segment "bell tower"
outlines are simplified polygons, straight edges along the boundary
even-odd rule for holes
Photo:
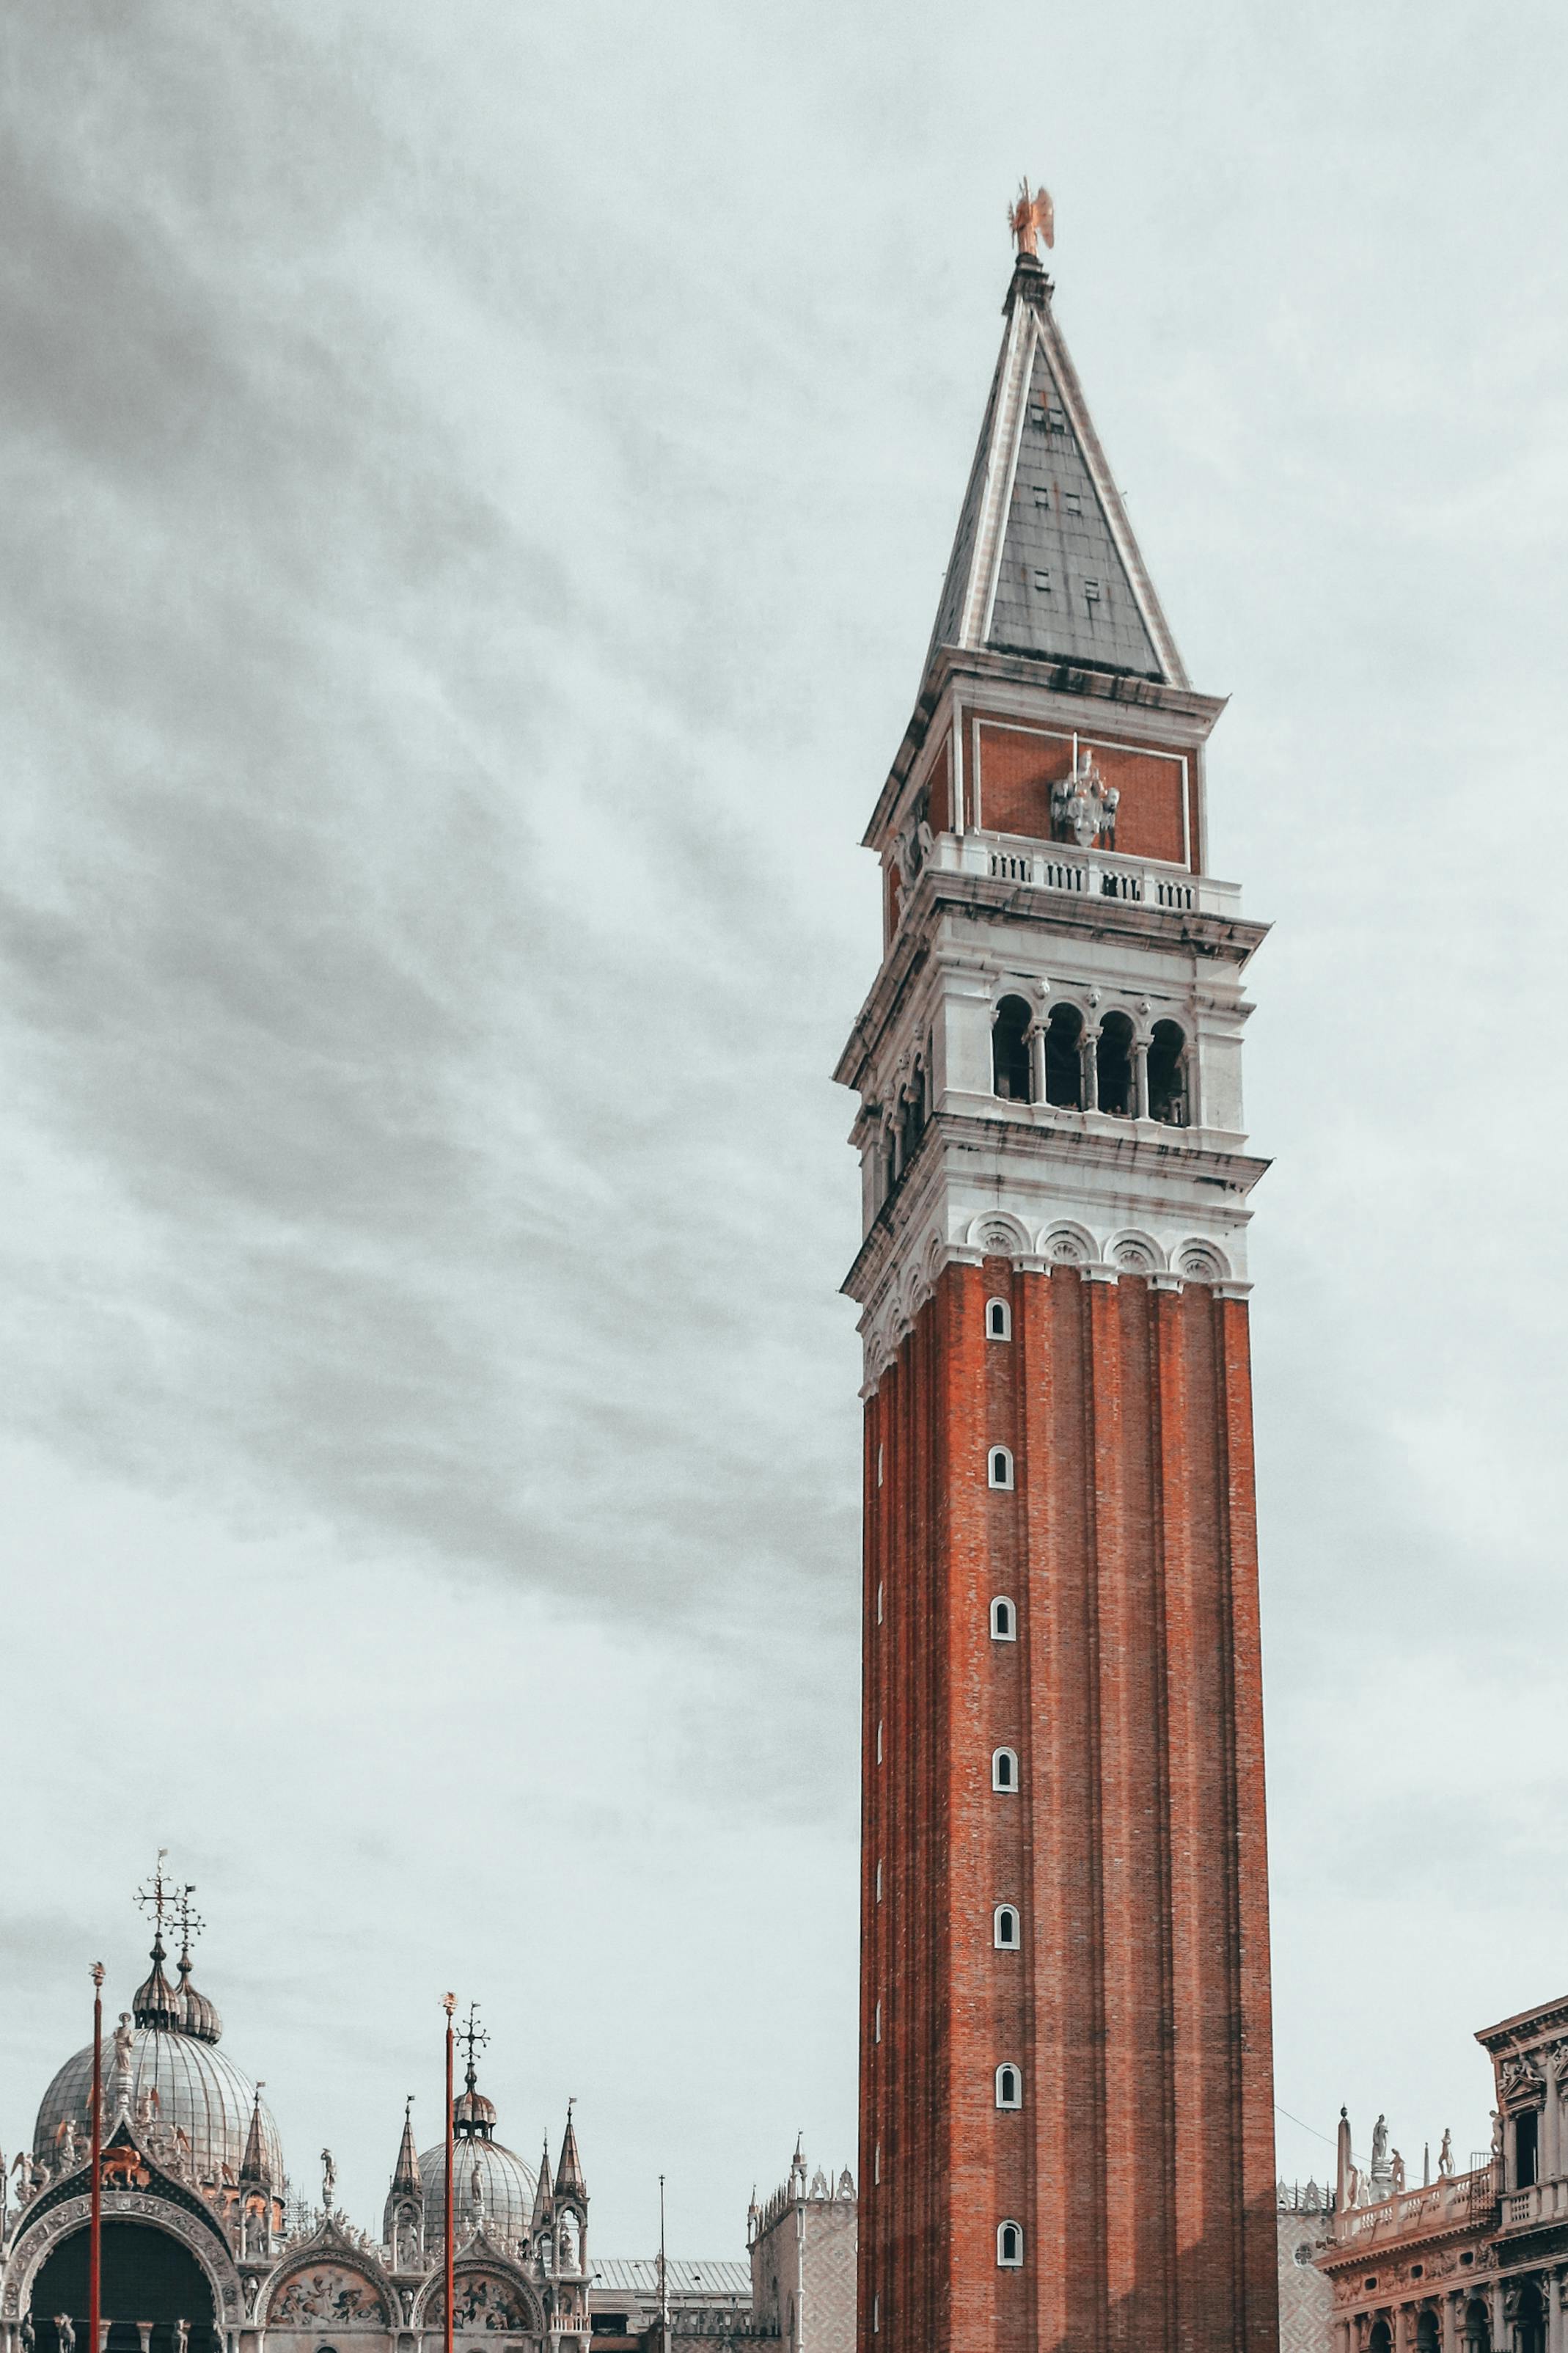
[[[1272,2353],[1278,2342],[1266,1852],[1246,1261],[1250,1192],[1264,1170],[1241,1132],[1242,974],[1265,933],[1207,867],[1203,749],[1224,704],[1191,686],[1134,540],[1052,310],[1053,286],[1032,248],[1049,210],[1026,192],[1000,353],[914,713],[864,839],[882,863],[883,961],[835,1075],[858,1094],[865,1237],[845,1286],[859,1305],[866,1363],[859,2338],[863,2353]]]

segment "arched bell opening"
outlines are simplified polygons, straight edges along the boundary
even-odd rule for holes
[[[1046,1089],[1047,1103],[1058,1107],[1082,1109],[1082,1067],[1081,1046],[1083,1018],[1077,1008],[1060,1003],[1051,1009],[1045,1038]]]
[[[101,2311],[110,2325],[106,2353],[177,2353],[180,2324],[184,2323],[188,2353],[218,2353],[212,2288],[201,2265],[187,2247],[153,2223],[106,2219],[101,2225]],[[89,2231],[84,2227],[63,2240],[46,2259],[33,2281],[30,2302],[37,2353],[60,2353],[59,2315],[68,2316],[76,2333],[78,2353],[89,2353]],[[144,2340],[141,2324],[151,2323],[151,2337]]]
[[[1097,1044],[1098,1100],[1100,1111],[1120,1116],[1133,1115],[1132,1023],[1128,1016],[1115,1011],[1105,1018]]]
[[[1155,1023],[1151,1039],[1148,1060],[1149,1116],[1174,1127],[1189,1124],[1187,1103],[1185,1039],[1180,1025],[1169,1019]]]
[[[1010,996],[1003,997],[996,1007],[993,1029],[994,1092],[1001,1099],[1027,1103],[1031,1099],[1028,1036],[1033,1017],[1030,1006],[1021,997]]]

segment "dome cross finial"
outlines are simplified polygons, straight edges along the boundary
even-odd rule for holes
[[[172,1915],[176,1905],[173,1883],[165,1875],[164,1867],[169,1850],[162,1846],[157,1852],[157,1860],[150,1884],[137,1891],[134,1901],[153,1920],[156,1935],[160,1941],[166,1911]]]
[[[488,2033],[479,2023],[479,2005],[471,2000],[468,2019],[464,2027],[458,2031],[457,2040],[465,2045],[467,2052],[466,2082],[470,2092],[477,2083],[475,2053],[477,2050],[486,2047],[489,2039]]]
[[[182,1965],[188,1967],[193,1944],[204,1931],[205,1923],[192,1906],[190,1900],[195,1892],[195,1883],[184,1884],[172,1906],[178,1920]]]

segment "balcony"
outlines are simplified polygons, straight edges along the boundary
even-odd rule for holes
[[[1198,913],[1233,918],[1240,915],[1240,886],[1190,873],[1171,865],[1100,850],[1080,850],[1068,844],[1037,844],[1016,837],[974,830],[962,836],[941,834],[934,843],[934,864],[947,871],[984,875],[1044,892],[1090,899],[1109,899],[1178,913]]]
[[[1531,2229],[1568,2217],[1568,2179],[1560,2178],[1538,2182],[1527,2188],[1501,2193],[1500,2228],[1504,2232]]]
[[[1333,2240],[1334,2247],[1382,2245],[1389,2241],[1421,2237],[1442,2232],[1487,2226],[1498,2201],[1493,2168],[1489,2162],[1468,2173],[1401,2192],[1373,2205],[1350,2208],[1334,2215]],[[1568,2189],[1568,2183],[1539,2186]],[[1534,2193],[1523,2192],[1517,2195],[1527,2198]]]

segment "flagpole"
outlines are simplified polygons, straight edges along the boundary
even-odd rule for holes
[[[455,1994],[448,1992],[443,1997],[446,2014],[446,2156],[445,2177],[445,2314],[444,2342],[445,2353],[453,2353],[455,2289],[454,2264],[454,2186],[453,2176],[455,2158],[454,2115],[454,2031]]]
[[[91,2086],[89,2319],[89,2353],[101,2353],[101,2199],[102,2113],[101,2059],[102,2012],[101,1989],[105,1975],[103,1963],[93,1963],[90,1973],[94,1988],[93,2016],[93,2055]]]
[[[659,2202],[660,2222],[658,2279],[660,2311],[660,2353],[668,2353],[669,2318],[666,2244],[665,2200],[665,2175],[659,2175]]]

